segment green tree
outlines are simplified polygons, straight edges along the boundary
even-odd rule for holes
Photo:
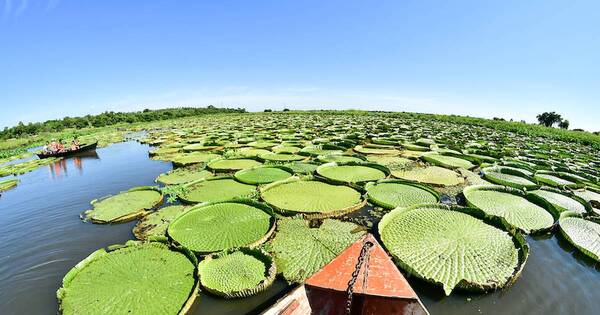
[[[560,127],[558,128],[564,129],[568,129],[570,124],[568,120],[565,119],[561,121],[558,126]]]
[[[536,116],[537,119],[540,125],[543,125],[547,127],[552,127],[554,124],[559,123],[562,121],[562,116],[553,111],[554,112],[545,112]]]

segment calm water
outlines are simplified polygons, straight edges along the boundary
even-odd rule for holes
[[[136,222],[114,225],[97,225],[82,222],[78,215],[88,208],[90,200],[141,185],[153,185],[157,175],[171,169],[170,163],[149,160],[147,155],[148,147],[131,141],[96,150],[97,154],[68,159],[20,176],[21,183],[17,188],[3,193],[0,199],[0,296],[1,314],[55,314],[57,309],[55,291],[60,286],[63,275],[78,262],[96,249],[133,239],[131,229]],[[600,271],[592,261],[583,257],[561,239],[553,236],[528,239],[531,249],[531,254],[522,276],[511,289],[490,294],[469,296],[461,294],[444,297],[441,291],[413,278],[408,278],[432,314],[600,314],[600,300],[596,296],[600,289]],[[195,305],[194,314],[241,314],[254,311],[267,305],[288,287],[280,280],[269,291],[248,299],[226,301],[202,294]]]

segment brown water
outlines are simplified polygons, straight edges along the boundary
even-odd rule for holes
[[[131,230],[135,222],[113,225],[98,225],[82,222],[78,215],[88,208],[90,200],[141,185],[152,185],[157,175],[171,169],[170,163],[149,160],[147,155],[148,147],[132,141],[98,149],[97,154],[68,159],[20,176],[21,183],[17,188],[3,193],[0,200],[0,314],[56,314],[57,308],[55,293],[65,273],[82,259],[98,248],[134,239]],[[432,314],[600,314],[600,300],[596,296],[600,289],[600,271],[590,259],[585,258],[559,237],[549,236],[528,239],[531,249],[531,254],[522,276],[513,287],[506,290],[484,295],[454,294],[450,297],[444,297],[439,289],[409,276],[409,280]],[[270,290],[251,298],[226,301],[202,293],[194,309],[194,314],[241,314],[258,311],[268,305],[289,287],[282,281],[278,281]]]

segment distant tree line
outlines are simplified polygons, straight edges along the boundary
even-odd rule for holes
[[[547,127],[551,127],[556,124],[558,124],[558,127],[562,129],[568,129],[570,124],[568,120],[562,118],[562,116],[553,111],[554,112],[545,112],[536,116],[537,119],[540,125],[543,125]]]
[[[129,123],[146,122],[171,119],[184,117],[218,113],[243,113],[247,111],[242,108],[233,109],[231,108],[218,108],[211,105],[205,108],[187,107],[160,109],[156,110],[146,109],[142,111],[132,112],[117,112],[109,111],[96,115],[88,115],[81,117],[65,117],[61,119],[51,120],[43,122],[25,124],[21,121],[17,126],[11,127],[6,127],[0,133],[0,139],[18,138],[23,136],[39,134],[45,132],[57,132],[71,128],[79,129],[89,127],[103,127],[121,123]]]

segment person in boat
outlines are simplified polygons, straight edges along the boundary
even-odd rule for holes
[[[63,141],[64,140],[60,139],[57,145],[57,152],[63,152],[65,151],[65,147],[63,143]]]
[[[49,153],[54,153],[58,151],[58,144],[56,140],[54,139],[52,139],[50,143],[46,148]]]
[[[78,150],[80,147],[80,143],[78,139],[76,138],[75,137],[71,144],[70,149],[70,150],[75,151],[73,150]]]

